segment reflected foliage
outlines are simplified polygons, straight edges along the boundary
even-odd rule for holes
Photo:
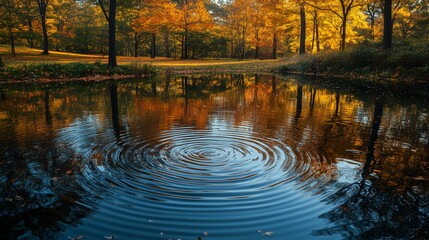
[[[267,137],[286,144],[294,157],[293,166],[280,165],[292,180],[295,191],[308,192],[325,200],[324,213],[319,217],[329,222],[312,230],[312,237],[326,237],[350,239],[429,239],[429,114],[426,100],[417,98],[409,99],[339,88],[331,89],[290,76],[254,75],[192,75],[188,76],[166,76],[138,81],[110,84],[102,87],[89,85],[62,89],[44,89],[28,91],[7,91],[0,93],[0,224],[2,239],[52,239],[61,236],[62,232],[81,223],[103,200],[113,198],[119,189],[128,187],[121,180],[129,178],[131,183],[145,171],[138,183],[146,181],[151,184],[131,188],[136,192],[148,186],[162,194],[147,191],[132,195],[161,204],[166,199],[166,188],[160,187],[156,174],[169,167],[169,160],[151,155],[149,146],[174,145],[174,136],[164,141],[163,136],[179,127],[199,133],[227,126],[230,131],[250,132],[260,138]],[[144,169],[133,169],[141,158]],[[191,191],[181,196],[192,196]],[[215,152],[204,152],[209,156]],[[149,162],[155,158],[160,162]]]

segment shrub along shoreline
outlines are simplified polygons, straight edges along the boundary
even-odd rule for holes
[[[140,64],[136,63],[127,65],[123,65],[112,68],[102,63],[97,62],[95,63],[67,63],[27,64],[6,65],[0,66],[0,83],[12,83],[35,82],[60,81],[98,81],[110,79],[119,79],[148,76],[156,73],[155,68],[149,64]]]
[[[429,84],[429,45],[422,47],[404,47],[388,51],[369,47],[337,52],[330,52],[301,56],[280,67],[278,70],[283,73],[296,73],[310,75],[325,76],[342,77],[350,79],[351,84],[356,78],[370,82],[383,82],[395,84],[399,82],[414,85],[425,85]]]

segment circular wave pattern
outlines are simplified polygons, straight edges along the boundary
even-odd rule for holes
[[[134,178],[135,174],[140,172],[140,180],[134,183],[140,185],[151,181],[156,182],[156,192],[165,194],[171,197],[200,199],[239,198],[250,197],[253,193],[276,183],[294,164],[295,158],[293,153],[288,146],[277,140],[268,138],[256,137],[251,134],[234,129],[198,130],[184,128],[164,132],[154,140],[140,143],[138,139],[128,139],[132,144],[125,147],[119,151],[111,152],[111,167],[122,169],[127,169],[126,174]]]
[[[203,130],[177,127],[160,133],[154,137],[155,132],[136,136],[99,134],[98,142],[82,152],[86,159],[93,159],[86,163],[83,179],[91,179],[81,183],[85,188],[104,196],[108,196],[113,202],[102,207],[103,214],[95,221],[88,222],[85,226],[88,235],[94,234],[94,229],[104,229],[107,225],[111,231],[118,235],[123,234],[128,239],[138,239],[144,236],[149,239],[188,238],[192,239],[204,232],[210,232],[210,239],[257,239],[265,229],[294,236],[300,236],[304,233],[296,228],[284,229],[285,225],[301,224],[321,212],[322,206],[316,199],[305,199],[311,194],[303,194],[295,190],[305,185],[307,181],[296,181],[306,174],[305,167],[296,151],[280,140],[264,136],[240,127],[218,128]],[[124,229],[135,231],[125,233]],[[73,146],[76,149],[84,147]]]

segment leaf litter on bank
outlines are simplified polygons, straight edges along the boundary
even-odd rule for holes
[[[70,240],[79,240],[86,239],[86,236],[82,235],[78,235],[80,236],[73,237],[69,237]]]

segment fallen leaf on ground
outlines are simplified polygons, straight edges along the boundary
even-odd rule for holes
[[[81,235],[74,237],[69,237],[70,240],[81,240],[87,238],[85,236]]]

